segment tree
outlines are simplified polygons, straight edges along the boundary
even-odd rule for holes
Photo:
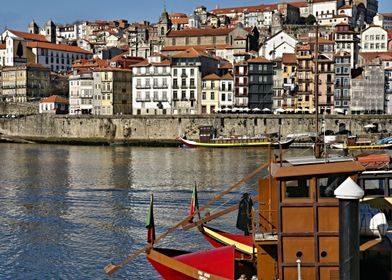
[[[315,21],[316,23],[316,19],[313,15],[309,15],[305,20],[305,24],[308,25],[314,25]]]

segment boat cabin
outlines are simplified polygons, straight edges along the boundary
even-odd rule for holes
[[[334,190],[349,177],[356,180],[364,168],[360,163],[349,158],[342,157],[325,159],[325,158],[304,157],[304,158],[287,159],[281,162],[272,163],[270,167],[270,178],[259,180],[259,193],[258,234],[254,237],[257,250],[257,267],[259,279],[298,279],[298,272],[300,268],[301,279],[313,279],[322,280],[339,279],[340,259],[340,237],[343,225],[351,223],[339,219],[339,201],[334,194]],[[366,267],[366,259],[362,253],[362,267]],[[389,263],[386,269],[390,271],[390,253],[389,256]],[[365,251],[373,246],[363,247]]]

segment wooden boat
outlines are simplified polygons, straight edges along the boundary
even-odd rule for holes
[[[227,246],[211,250],[192,253],[178,250],[153,248],[147,253],[147,259],[151,264],[160,274],[165,279],[214,279],[218,280],[231,279],[237,279],[243,275],[245,275],[249,280],[255,274],[255,270],[253,263],[237,261],[234,261],[234,246]]]
[[[365,141],[367,142],[359,142],[354,145],[348,145],[340,143],[338,144],[331,144],[331,146],[333,149],[344,150],[379,150],[392,149],[392,143],[386,144],[378,144]]]
[[[385,142],[372,142],[371,140],[361,139],[357,139],[357,137],[349,137],[346,142],[347,143],[341,143],[331,144],[332,149],[347,150],[373,150],[378,149],[376,150],[392,149],[392,143]]]
[[[362,164],[365,168],[367,170],[376,170],[389,169],[390,161],[391,161],[390,156],[389,154],[385,153],[376,153],[372,154],[361,154],[356,157],[358,162]]]
[[[220,148],[243,147],[267,147],[287,149],[296,139],[290,139],[283,141],[269,141],[265,139],[255,138],[232,138],[212,139],[204,142],[189,140],[185,139],[181,137],[176,138],[184,145],[191,148],[195,148],[199,147],[206,148]]]
[[[365,169],[359,161],[348,157],[318,158],[310,157],[292,158],[271,164],[270,169],[271,173],[270,178],[259,180],[258,204],[258,215],[257,232],[252,236],[243,236],[226,232],[204,225],[198,227],[207,240],[215,247],[230,245],[235,246],[235,259],[256,259],[258,279],[297,279],[298,261],[305,263],[301,271],[301,279],[328,279],[333,276],[338,279],[341,270],[348,269],[340,261],[340,253],[346,249],[341,248],[339,244],[345,244],[341,236],[342,232],[347,232],[347,226],[352,222],[344,221],[339,214],[340,204],[333,191],[350,177],[358,178]],[[361,236],[357,244],[351,247],[352,252],[356,252],[356,266],[349,269],[355,271],[359,266],[370,269],[375,254],[380,254],[384,257],[392,256],[391,252],[380,248],[392,248],[392,239],[388,237],[377,238],[376,234],[380,235],[380,228],[385,232],[385,220],[381,214],[374,217],[367,216],[363,220],[368,223],[364,225],[358,223],[357,232],[371,232]],[[389,269],[383,266],[378,275],[385,273]],[[306,215],[307,219],[298,219]],[[207,217],[216,213],[208,213]]]

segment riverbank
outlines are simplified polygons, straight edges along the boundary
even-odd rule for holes
[[[262,134],[280,132],[283,138],[291,134],[316,132],[315,119],[314,115],[240,115],[232,114],[210,115],[152,116],[112,116],[108,117],[96,116],[78,116],[38,114],[20,117],[0,119],[0,135],[9,142],[18,142],[29,141],[39,143],[98,145],[166,146],[178,146],[177,137],[184,134],[190,139],[199,139],[199,126],[209,125],[214,127],[218,136],[228,137],[233,136],[254,136]],[[376,138],[389,134],[392,129],[392,116],[375,115],[353,116],[341,116],[331,115],[325,117],[325,128],[336,132],[343,128],[350,130],[353,134]],[[384,134],[369,134],[365,126],[372,124],[380,131],[384,131]]]

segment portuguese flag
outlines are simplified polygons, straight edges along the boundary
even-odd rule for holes
[[[197,191],[196,183],[193,190],[191,202],[189,215],[191,216],[198,210],[199,210],[198,200]],[[190,220],[191,223],[193,221],[193,217],[191,217]]]
[[[150,204],[148,213],[146,221],[147,235],[147,243],[153,244],[155,240],[155,229],[153,213],[153,194],[151,194]]]

